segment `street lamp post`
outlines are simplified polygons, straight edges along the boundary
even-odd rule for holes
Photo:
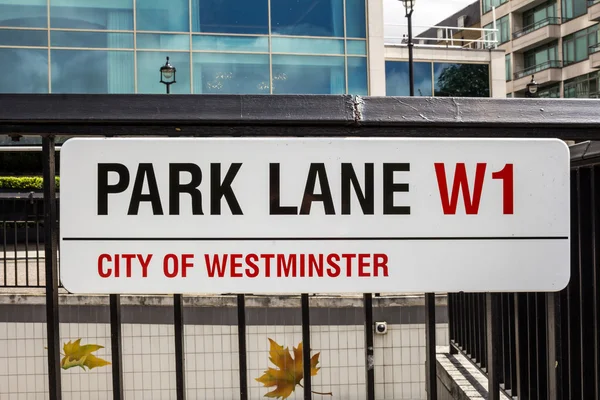
[[[414,10],[415,0],[401,0],[405,8],[406,13],[405,15],[408,20],[408,42],[409,64],[409,77],[410,97],[414,96],[414,80],[413,57],[413,49],[412,26],[412,14]]]
[[[175,78],[176,72],[176,68],[171,65],[169,61],[169,57],[166,57],[166,61],[165,65],[160,68],[160,78],[161,76],[160,83],[165,84],[166,88],[166,93],[170,95],[170,85],[177,82]]]
[[[533,98],[537,97],[538,84],[537,83],[534,79],[534,75],[532,75],[532,79],[531,79],[530,83],[527,84],[526,89],[526,97]]]

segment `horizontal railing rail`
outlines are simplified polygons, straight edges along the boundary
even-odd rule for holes
[[[600,52],[600,43],[588,47],[588,54],[590,55],[595,53]]]
[[[513,38],[516,39],[530,33],[549,25],[561,25],[561,18],[557,17],[550,17],[528,25],[521,29],[514,32],[513,34]]]
[[[519,79],[524,77],[530,75],[534,74],[538,72],[553,68],[562,68],[563,64],[561,60],[550,60],[536,65],[514,73],[514,79]]]

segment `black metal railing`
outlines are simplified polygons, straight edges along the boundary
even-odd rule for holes
[[[561,18],[557,17],[550,17],[526,26],[520,30],[513,32],[513,39],[516,39],[546,26],[553,25],[561,25]]]
[[[506,395],[525,400],[568,399],[600,399],[600,267],[597,252],[600,247],[600,153],[593,158],[573,163],[571,175],[571,281],[565,289],[556,293],[509,293],[495,294],[496,300],[491,318],[495,320],[499,328],[497,345],[498,369],[495,376]],[[475,293],[450,293],[448,297],[451,352],[461,352],[489,377],[487,339],[488,334],[482,311],[488,309],[489,296]]]
[[[514,79],[519,79],[536,73],[542,71],[553,68],[562,68],[563,65],[561,60],[550,60],[536,65],[535,65],[514,73]]]
[[[600,52],[600,43],[588,47],[588,55],[594,54],[595,53]]]
[[[16,287],[41,288],[45,287],[44,256],[44,202],[42,193],[34,192],[27,193],[7,192],[0,192],[0,261],[2,268],[0,275],[0,287]]]

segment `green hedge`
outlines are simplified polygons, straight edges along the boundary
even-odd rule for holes
[[[0,189],[25,190],[39,190],[43,189],[43,178],[34,176],[30,177],[0,177]],[[58,189],[60,185],[60,178],[56,176],[56,188]]]

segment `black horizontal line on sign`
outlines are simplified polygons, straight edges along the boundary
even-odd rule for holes
[[[480,241],[501,240],[505,241],[512,240],[565,240],[570,238],[567,236],[508,236],[486,237],[460,237],[455,237],[214,237],[210,238],[196,237],[66,237],[61,239],[65,241]]]

